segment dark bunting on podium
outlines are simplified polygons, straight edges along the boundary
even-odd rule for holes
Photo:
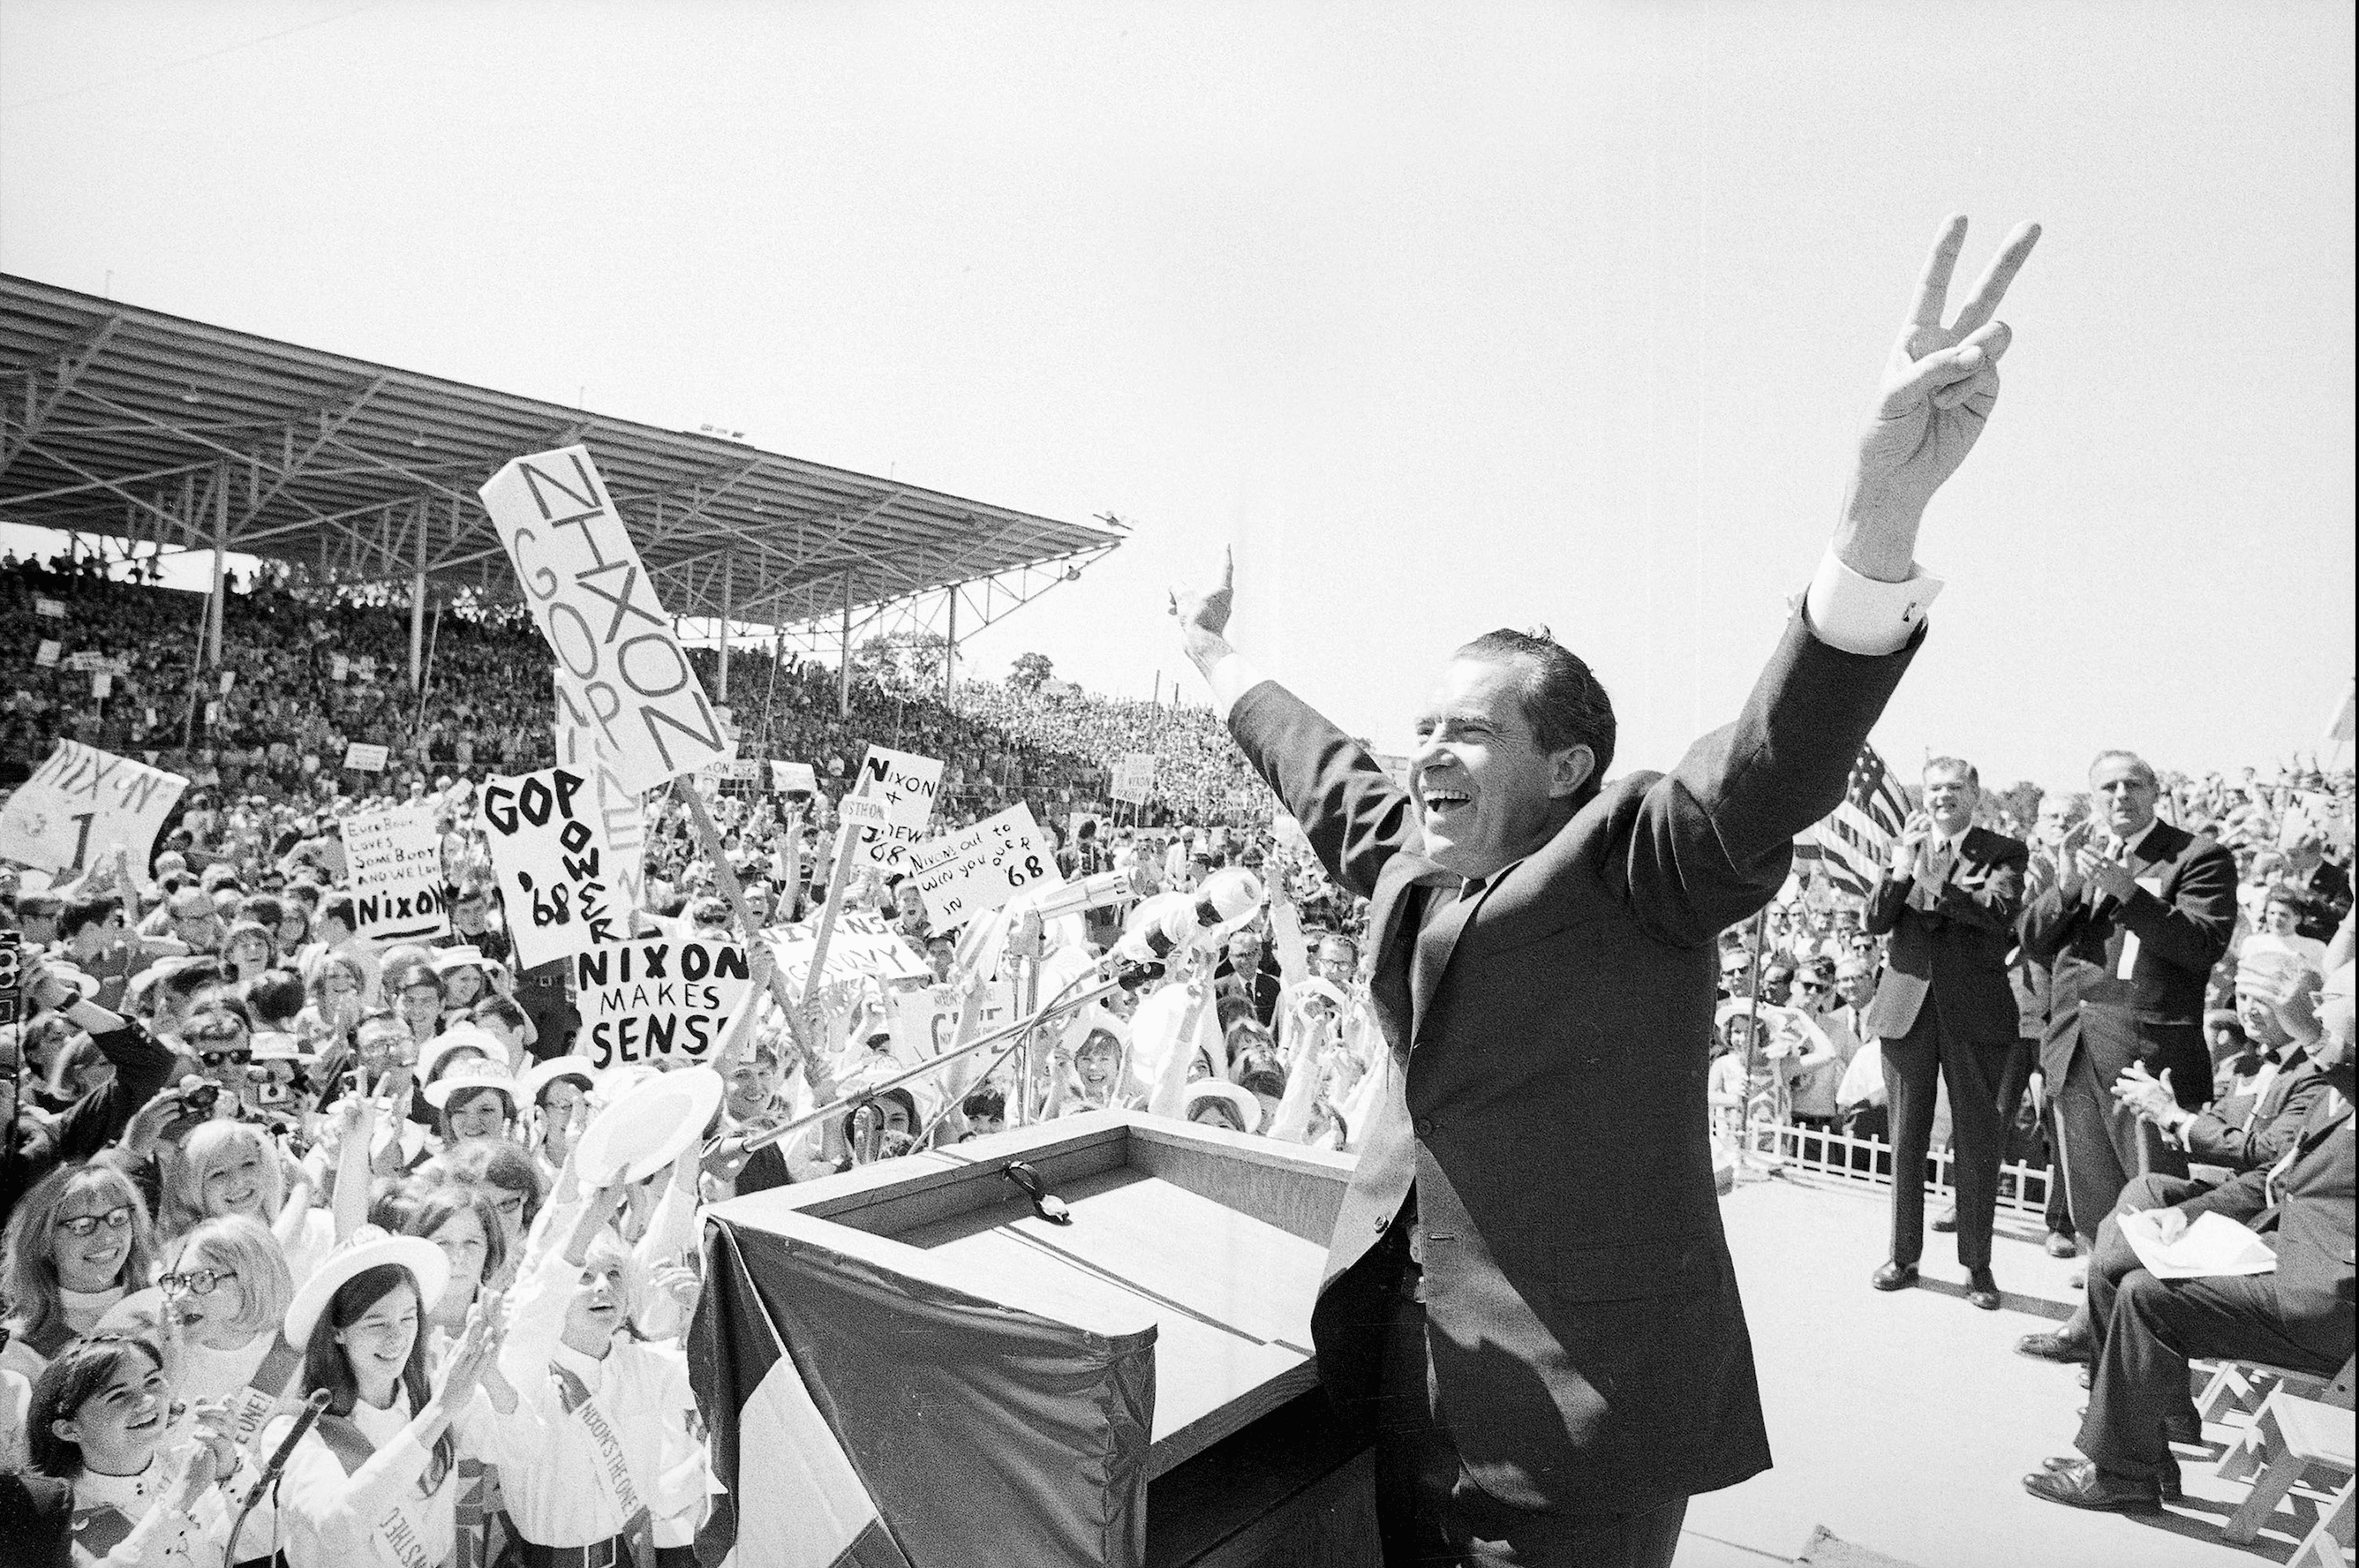
[[[1353,1168],[1350,1158],[1131,1113],[1098,1112],[716,1204],[706,1223],[707,1286],[690,1341],[691,1377],[712,1432],[715,1465],[729,1489],[699,1548],[708,1563],[734,1545],[737,1568],[1340,1568],[1377,1560],[1369,1454],[1342,1432],[1318,1388],[1308,1326],[1330,1231]],[[1066,1209],[1070,1224],[1044,1219],[1006,1170],[1020,1160]]]

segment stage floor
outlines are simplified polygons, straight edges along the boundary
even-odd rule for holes
[[[2213,1425],[2206,1460],[2180,1451],[2187,1501],[2165,1515],[2092,1515],[2033,1499],[2019,1480],[2046,1455],[2070,1454],[2084,1395],[2071,1369],[2015,1356],[2013,1341],[2067,1314],[2079,1297],[2067,1281],[2078,1264],[2047,1258],[2037,1220],[2002,1217],[1993,1268],[2009,1305],[1989,1313],[1967,1305],[1951,1236],[1929,1233],[1919,1288],[1888,1295],[1870,1289],[1867,1277],[1887,1254],[1888,1192],[1807,1178],[1747,1179],[1723,1201],[1724,1219],[1749,1315],[1776,1467],[1739,1486],[1693,1500],[1679,1568],[1749,1568],[1796,1561],[1815,1529],[1914,1568],[2214,1568],[2287,1559],[2299,1536],[2288,1511],[2249,1549],[2223,1542],[2216,1530],[2243,1497],[2243,1487],[2216,1482],[2211,1468],[2230,1429]]]

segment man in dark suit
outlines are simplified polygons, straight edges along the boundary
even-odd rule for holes
[[[1881,1041],[1895,1148],[1891,1249],[1871,1281],[1879,1290],[1901,1290],[1916,1280],[1923,1237],[1923,1171],[1941,1078],[1948,1082],[1953,1131],[1958,1258],[1968,1271],[1968,1301],[1994,1312],[2002,1304],[1992,1271],[1992,1230],[2006,1127],[1997,1097],[2018,1029],[2018,1007],[2006,968],[2022,898],[2028,848],[2023,842],[1973,824],[1980,796],[1977,770],[1961,758],[1930,760],[1923,773],[1924,808],[1905,825],[1865,910],[1868,931],[1891,937],[1884,972],[1866,1021]]]
[[[2331,943],[2343,918],[2354,906],[2350,877],[2343,868],[2323,858],[2324,837],[2316,828],[2304,826],[2286,847],[2287,865],[2284,878],[2310,896],[2311,905],[2297,926],[2297,935]]]
[[[2196,1109],[2210,1098],[2211,1062],[2201,1028],[2208,975],[2225,952],[2236,918],[2234,862],[2228,850],[2157,818],[2158,782],[2151,768],[2133,752],[2107,751],[2091,768],[2093,818],[2066,837],[2056,884],[2029,905],[2020,922],[2025,955],[2051,965],[2049,1018],[2040,1062],[2040,1083],[2052,1100],[2071,1210],[2084,1247],[2132,1177],[2150,1172],[2185,1177],[2186,1156],[2111,1093],[2116,1078],[2134,1062],[2157,1078],[2168,1069],[2181,1105]],[[2105,840],[2092,842],[2101,823]]]
[[[1637,774],[1602,787],[1616,734],[1611,703],[1582,661],[1544,637],[1496,632],[1458,650],[1424,712],[1405,789],[1360,745],[1244,662],[1226,641],[1231,584],[1172,602],[1186,640],[1241,746],[1301,823],[1332,878],[1370,900],[1371,1005],[1397,1066],[1340,1212],[1312,1324],[1322,1377],[1340,1408],[1377,1440],[1377,1504],[1388,1563],[1658,1565],[1671,1561],[1689,1496],[1737,1483],[1769,1464],[1750,1345],[1715,1198],[1705,1102],[1717,934],[1766,905],[1788,874],[1792,836],[1839,802],[1860,745],[1910,659],[1932,585],[1912,564],[1922,508],[1981,430],[1996,390],[1989,359],[2006,341],[1990,314],[2038,233],[2017,229],[1952,328],[1939,323],[1964,222],[1951,220],[1921,278],[1917,307],[1892,357],[1833,547],[1738,720],[1698,742],[1670,775]]]
[[[2321,1009],[2326,1037],[2310,1052],[2329,1088],[2311,1108],[2299,1141],[2280,1160],[2208,1192],[2185,1195],[2159,1213],[2162,1236],[2170,1239],[2204,1214],[2219,1214],[2259,1234],[2277,1256],[2274,1273],[2166,1279],[2135,1268],[2115,1283],[2091,1269],[2088,1309],[2102,1335],[2089,1403],[2075,1445],[2086,1458],[2058,1457],[2023,1479],[2027,1489],[2046,1499],[2089,1509],[2150,1509],[2179,1486],[2171,1436],[2201,1432],[2190,1398],[2189,1357],[2212,1356],[2256,1360],[2331,1377],[2353,1353],[2354,1147],[2353,1127],[2352,969],[2346,964],[2329,982]]]
[[[2321,1034],[2314,1009],[2320,976],[2296,955],[2283,951],[2255,955],[2239,966],[2235,980],[2238,1016],[2250,1039],[2276,1060],[2258,1095],[2242,1095],[2200,1113],[2180,1105],[2168,1080],[2149,1077],[2135,1065],[2114,1083],[2114,1096],[2186,1150],[2192,1162],[2238,1174],[2272,1166],[2299,1142],[2315,1103],[2332,1091],[2315,1055]],[[2174,1204],[2212,1185],[2164,1175],[2147,1175],[2127,1182],[2112,1214],[2098,1227],[2088,1276],[2109,1290],[2141,1263],[2119,1227],[2121,1215]],[[2094,1360],[2101,1335],[2090,1304],[2103,1293],[2093,1288],[2070,1320],[2058,1331],[2023,1335],[2017,1352],[2038,1359],[2084,1364]]]

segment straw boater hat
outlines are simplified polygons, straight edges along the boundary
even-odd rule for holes
[[[296,1291],[285,1317],[285,1333],[291,1345],[303,1347],[337,1290],[361,1273],[382,1265],[396,1265],[408,1271],[418,1290],[421,1312],[431,1308],[442,1294],[449,1281],[449,1260],[439,1246],[422,1237],[395,1236],[374,1225],[363,1225],[345,1245],[333,1251]]]
[[[496,1090],[507,1098],[512,1113],[520,1102],[517,1083],[504,1072],[485,1067],[464,1066],[425,1086],[423,1095],[429,1106],[439,1111],[446,1108],[452,1098],[482,1089]]]
[[[462,1022],[436,1035],[422,1050],[417,1068],[417,1076],[421,1080],[430,1078],[445,1056],[459,1049],[472,1049],[482,1052],[494,1062],[506,1062],[509,1049],[499,1039],[479,1026]]]
[[[559,1055],[537,1062],[516,1081],[516,1096],[525,1105],[537,1104],[543,1088],[559,1077],[573,1077],[581,1083],[586,1092],[595,1092],[602,1074],[586,1058],[573,1055]]]
[[[1262,1105],[1249,1092],[1235,1084],[1218,1080],[1203,1080],[1189,1086],[1183,1108],[1184,1118],[1191,1121],[1205,1104],[1217,1100],[1228,1105],[1236,1114],[1241,1126],[1249,1132],[1259,1128],[1264,1114]]]

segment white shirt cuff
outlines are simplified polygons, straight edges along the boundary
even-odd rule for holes
[[[1823,557],[1807,592],[1805,604],[1810,628],[1819,640],[1845,652],[1865,656],[1884,656],[1899,650],[1915,635],[1927,609],[1944,586],[1944,581],[1929,576],[1912,563],[1910,577],[1900,583],[1879,582],[1853,572],[1830,547]]]
[[[1259,670],[1241,654],[1231,652],[1218,659],[1207,675],[1213,706],[1219,719],[1224,725],[1235,702],[1248,691],[1265,679]]]

